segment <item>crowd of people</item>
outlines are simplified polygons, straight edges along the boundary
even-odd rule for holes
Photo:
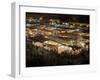
[[[85,64],[89,64],[89,31],[89,25],[85,24],[77,23],[78,24],[74,23],[66,22],[61,22],[57,19],[50,19],[48,23],[47,24],[45,19],[44,23],[41,23],[41,22],[43,18],[42,17],[38,19],[29,18],[31,19],[28,20],[27,18],[26,25],[26,67],[44,66],[48,66],[65,65],[72,65]]]
[[[30,49],[28,45],[27,44],[28,49],[26,51],[27,54],[26,59],[26,64],[27,62],[26,66],[29,67],[30,67],[34,66],[32,67],[37,66],[51,66],[56,65],[54,66],[59,65],[72,65],[85,64],[89,64],[89,50],[83,49],[81,50],[79,54],[76,55],[70,54],[66,51],[60,53],[62,54],[57,54],[59,53],[55,50],[49,50],[42,48],[44,47],[40,47],[34,46],[35,45],[30,46]]]
[[[49,44],[47,42],[44,36],[43,38],[43,35],[40,35],[40,34],[34,37],[35,38],[31,37],[29,39],[29,36],[27,40],[26,38],[26,66],[29,67],[34,66],[32,67],[37,66],[45,66],[60,65],[69,65],[71,64],[73,65],[77,64],[75,65],[80,64],[89,64],[89,45],[87,48],[86,46],[90,44],[87,44],[82,47],[74,46],[62,46],[60,43],[60,45],[56,43],[55,44],[54,42],[55,46],[50,45],[50,41]]]

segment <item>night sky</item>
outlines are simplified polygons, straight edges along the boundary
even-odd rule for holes
[[[89,20],[90,16],[88,15],[72,14],[59,14],[45,13],[36,13],[30,12],[26,12],[26,18],[31,17],[38,18],[43,17],[43,20],[48,21],[50,19],[58,19],[63,22],[74,22],[87,23],[89,24]]]

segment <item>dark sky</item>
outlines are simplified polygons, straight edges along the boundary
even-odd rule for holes
[[[78,14],[80,15],[76,14],[78,15],[74,14],[59,14],[45,13],[36,13],[30,12],[26,12],[26,19],[28,17],[32,17],[36,18],[43,17],[45,21],[46,20],[54,18],[52,19],[58,19],[63,22],[78,22],[85,23],[89,23],[89,15],[82,15]]]

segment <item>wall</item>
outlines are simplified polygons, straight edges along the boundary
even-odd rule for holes
[[[95,73],[88,73],[84,74],[86,73],[74,74],[75,73],[71,74],[65,74],[59,75],[49,76],[51,75],[46,76],[42,76],[38,77],[36,76],[28,78],[19,78],[19,80],[21,79],[26,80],[33,80],[31,79],[38,80],[55,80],[55,79],[59,80],[63,79],[61,80],[68,80],[66,79],[71,80],[99,80],[100,78],[99,76],[100,72],[100,62],[99,62],[100,60],[99,55],[100,57],[99,49],[100,39],[100,35],[99,37],[100,31],[99,32],[100,28],[100,21],[99,23],[100,16],[98,14],[100,13],[100,9],[99,0],[25,0],[23,1],[25,2],[33,2],[33,4],[42,3],[48,3],[46,4],[52,3],[52,5],[65,5],[63,4],[70,5],[68,4],[72,5],[76,5],[81,6],[81,5],[86,6],[93,6],[97,7],[97,18],[96,25],[97,23],[96,29],[97,31],[96,32],[97,36],[95,37],[96,39],[96,43],[95,41],[96,46],[95,46],[97,58],[97,72]],[[14,0],[1,0],[0,5],[0,11],[1,9],[0,14],[0,64],[1,62],[0,67],[0,80],[12,80],[15,78],[10,77],[10,73],[11,67],[10,69],[11,65],[11,2],[16,1]],[[22,1],[24,0],[17,0],[18,1]]]

